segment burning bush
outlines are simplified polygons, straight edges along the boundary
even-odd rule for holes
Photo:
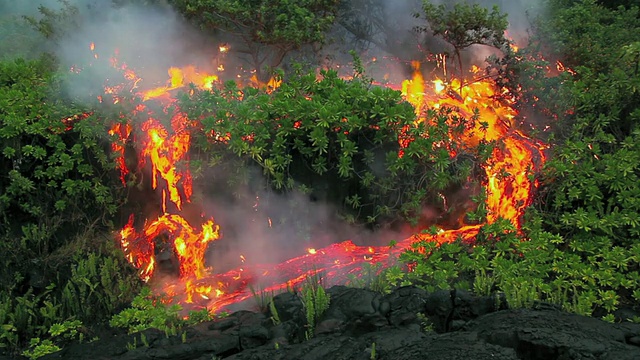
[[[276,91],[270,92],[254,88],[238,89],[234,83],[229,83],[221,90],[193,90],[192,95],[182,96],[180,105],[190,118],[200,119],[204,131],[197,143],[207,158],[216,160],[213,167],[206,175],[208,182],[217,184],[210,191],[226,187],[225,182],[253,186],[252,193],[301,191],[314,200],[329,203],[338,208],[341,216],[349,221],[379,225],[405,219],[417,223],[425,207],[443,208],[443,193],[464,185],[487,159],[492,149],[488,143],[480,143],[473,147],[453,140],[474,125],[474,119],[463,119],[446,110],[429,112],[427,121],[417,123],[414,108],[404,101],[400,91],[374,86],[362,76],[349,80],[340,79],[335,71],[322,71],[320,77],[299,71],[286,79]],[[259,167],[267,180],[266,188],[260,181],[250,181],[248,167]]]

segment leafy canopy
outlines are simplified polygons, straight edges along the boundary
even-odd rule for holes
[[[496,4],[490,10],[477,4],[462,3],[434,5],[431,1],[424,0],[422,6],[423,14],[416,13],[414,17],[423,18],[428,24],[424,26],[417,26],[416,31],[430,33],[435,36],[440,36],[454,48],[454,54],[458,59],[458,64],[462,73],[462,61],[460,57],[460,51],[473,45],[484,45],[491,46],[501,49],[508,49],[509,42],[505,37],[504,33],[508,25],[507,14],[502,14]]]
[[[324,40],[325,32],[334,21],[338,0],[311,0],[303,1],[281,0],[274,1],[256,0],[246,1],[216,0],[198,0],[194,1],[178,0],[173,0],[174,4],[187,16],[206,29],[222,30],[239,35],[244,39],[252,42],[273,45],[286,49],[292,49],[308,43],[320,42]]]

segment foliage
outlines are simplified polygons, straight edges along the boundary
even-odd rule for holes
[[[82,229],[109,225],[109,219],[116,211],[120,200],[118,193],[120,188],[111,173],[112,163],[102,141],[105,129],[95,114],[80,106],[54,98],[64,92],[61,78],[55,78],[47,61],[18,61],[0,63],[0,112],[2,121],[0,131],[3,146],[0,158],[0,172],[6,175],[0,178],[0,205],[3,242],[0,246],[4,254],[2,269],[26,273],[31,263],[44,261],[46,256],[62,246]]]
[[[419,321],[420,319],[420,323],[422,327],[422,331],[426,333],[431,333],[435,331],[434,329],[434,325],[430,318],[426,315],[423,313],[417,313],[416,316]]]
[[[352,35],[355,41],[353,44],[355,48],[360,48],[367,49],[372,44],[388,53],[401,56],[407,51],[406,44],[398,44],[397,41],[399,30],[394,26],[395,16],[388,16],[388,4],[383,0],[352,0],[346,1],[344,0],[340,2],[336,17],[336,23]]]
[[[25,23],[23,19],[13,15],[3,15],[0,15],[0,36],[3,40],[0,44],[0,59],[4,60],[8,60],[20,58],[32,58],[38,55],[38,48],[42,45],[37,32],[32,29]]]
[[[249,289],[255,302],[258,311],[263,312],[270,308],[271,303],[273,303],[274,291],[268,291],[260,289],[256,289],[253,285],[249,285]]]
[[[558,142],[543,174],[541,195],[538,204],[539,211],[534,214],[530,223],[552,233],[563,235],[558,241],[560,248],[574,256],[576,265],[581,262],[583,278],[601,285],[596,289],[583,287],[576,306],[581,310],[594,303],[609,311],[621,304],[637,303],[640,292],[638,288],[638,243],[640,208],[640,170],[638,157],[640,134],[638,123],[640,94],[638,88],[640,79],[636,71],[635,45],[640,39],[639,7],[607,9],[591,1],[583,1],[567,6],[556,3],[555,15],[540,24],[538,35],[542,40],[561,48],[566,55],[563,61],[574,70],[574,75],[560,86],[561,101],[568,110],[559,116]],[[589,29],[589,35],[577,43],[572,36],[584,29]]]
[[[72,321],[66,321],[62,323],[54,323],[48,331],[50,338],[42,340],[38,337],[30,339],[29,348],[21,353],[22,355],[32,360],[36,359],[48,354],[62,350],[56,343],[60,343],[61,341],[78,340],[82,343],[83,337],[83,333],[78,331],[82,326],[81,322],[77,320]]]
[[[638,159],[640,135],[638,124],[639,104],[638,50],[640,23],[638,6],[606,8],[594,0],[570,1],[548,1],[548,11],[537,19],[530,46],[515,53],[511,52],[501,60],[493,59],[493,70],[498,70],[498,81],[515,95],[521,111],[547,117],[552,130],[545,135],[553,145],[543,172],[539,176],[541,187],[535,203],[537,209],[531,212],[526,223],[528,238],[540,247],[531,255],[523,251],[525,259],[534,256],[540,258],[528,279],[521,276],[524,284],[534,284],[531,295],[514,285],[510,297],[523,304],[541,298],[564,304],[565,308],[584,314],[607,314],[606,319],[611,320],[613,310],[620,306],[636,304],[640,295],[638,283],[638,228],[640,189]],[[494,277],[489,274],[485,279],[487,287]],[[542,239],[552,243],[542,247]]]
[[[13,348],[24,344],[27,339],[43,335],[52,324],[71,319],[100,321],[130,300],[131,292],[136,290],[138,280],[122,255],[113,248],[111,236],[104,236],[121,202],[122,189],[112,171],[113,167],[104,136],[106,130],[96,112],[64,98],[64,78],[55,73],[55,63],[46,57],[35,61],[16,60],[0,62],[0,137],[2,141],[0,156],[0,249],[4,255],[0,261],[0,295],[4,300],[0,320],[3,346]]]
[[[430,1],[424,0],[422,8],[424,14],[416,13],[415,17],[423,17],[429,25],[416,27],[418,32],[429,32],[436,36],[440,36],[454,48],[454,55],[458,59],[459,71],[463,71],[460,51],[474,44],[491,46],[501,49],[508,49],[509,42],[505,37],[504,33],[508,25],[507,14],[502,14],[496,4],[491,10],[476,4],[470,4],[466,2],[453,4],[453,6],[445,4],[435,5]]]
[[[190,312],[186,319],[181,316],[182,308],[179,304],[167,305],[170,299],[160,296],[154,296],[149,288],[145,286],[133,300],[130,307],[113,316],[109,322],[110,326],[114,327],[125,328],[130,333],[140,332],[147,329],[152,328],[163,331],[168,335],[176,335],[178,330],[185,326],[195,324],[214,319],[207,309]]]
[[[542,40],[562,48],[566,55],[566,64],[573,67],[574,75],[561,84],[559,91],[560,98],[567,111],[559,115],[557,138],[558,144],[554,149],[554,155],[547,165],[544,173],[542,194],[539,202],[540,212],[547,230],[564,235],[568,246],[593,246],[604,242],[628,248],[635,244],[639,233],[640,189],[638,159],[640,132],[639,124],[640,78],[636,70],[640,24],[638,7],[611,10],[600,6],[592,1],[583,1],[564,8],[558,5],[556,14],[540,25],[539,35]],[[578,42],[572,37],[587,27],[590,35]]]
[[[399,286],[409,285],[409,283],[406,279],[406,269],[399,264],[394,264],[387,267],[380,263],[371,264],[367,262],[362,265],[361,271],[355,274],[349,274],[346,284],[348,286],[359,288],[364,288],[384,294],[387,294]]]
[[[427,121],[415,124],[414,108],[402,99],[400,92],[372,85],[357,72],[354,80],[341,80],[334,70],[321,71],[321,77],[298,70],[271,93],[255,88],[239,88],[231,81],[222,89],[209,91],[193,89],[191,94],[183,94],[179,104],[191,119],[200,119],[204,131],[195,144],[211,158],[212,175],[206,181],[226,181],[235,188],[239,185],[250,186],[248,194],[260,191],[292,192],[297,191],[338,207],[343,218],[350,222],[384,224],[404,218],[416,222],[425,204],[441,206],[440,191],[461,186],[490,155],[491,145],[484,143],[472,149],[451,139],[473,124],[474,119],[457,118],[446,108],[429,112]],[[262,189],[249,170],[257,165],[262,170],[269,186]],[[400,149],[399,141],[412,139],[405,149]],[[446,148],[455,149],[456,156],[452,158]]]
[[[69,279],[62,289],[61,311],[66,314],[72,314],[76,317],[87,320],[104,318],[110,316],[114,311],[130,301],[132,297],[140,288],[140,283],[135,272],[131,270],[127,271],[128,264],[124,258],[113,255],[109,257],[96,253],[77,254],[73,262]],[[107,243],[112,239],[106,237],[101,240]],[[112,252],[119,251],[114,248]]]
[[[109,322],[110,327],[125,328],[130,334],[152,328],[164,331],[168,334],[175,335],[178,328],[184,324],[184,320],[180,316],[181,306],[176,304],[167,306],[168,300],[160,296],[154,296],[149,288],[145,287],[134,297],[130,307],[113,316]]]
[[[525,229],[528,234],[526,240],[519,236],[512,225],[504,220],[483,227],[474,246],[458,241],[440,246],[427,241],[416,243],[413,250],[402,255],[400,259],[411,265],[413,271],[407,274],[410,281],[420,285],[428,291],[453,288],[472,289],[480,296],[498,292],[504,293],[510,307],[529,307],[539,300],[561,305],[565,310],[589,316],[595,312],[612,314],[621,303],[637,302],[640,298],[640,276],[637,270],[640,263],[640,243],[628,248],[613,245],[611,239],[601,238],[599,242],[575,243],[565,249],[565,239],[541,229],[539,217]]]
[[[301,289],[300,294],[305,311],[307,323],[306,325],[307,329],[305,333],[308,340],[313,336],[317,322],[329,307],[330,302],[330,298],[324,289],[322,285],[321,277],[317,274],[306,279]]]
[[[139,288],[139,280],[134,271],[128,269],[128,264],[121,254],[115,254],[115,249],[110,252],[77,254],[70,265],[69,274],[62,272],[58,274],[58,285],[51,283],[43,292],[30,288],[24,293],[15,295],[15,290],[1,292],[2,306],[0,310],[0,346],[12,350],[21,346],[30,338],[42,338],[58,322],[70,319],[82,320],[94,324],[108,317],[130,301]]]
[[[271,319],[274,325],[279,325],[281,322],[277,309],[273,300],[269,302],[269,311],[271,315]]]
[[[38,9],[40,14],[38,18],[31,16],[25,16],[24,20],[47,39],[57,42],[71,34],[81,26],[80,9],[68,0],[59,0],[61,7],[59,10],[49,8],[43,5],[39,5]]]
[[[263,0],[254,0],[241,2],[228,0],[172,0],[171,3],[188,18],[208,30],[220,30],[240,38],[244,43],[246,48],[242,50],[250,55],[253,68],[260,72],[264,64],[275,68],[280,64],[288,52],[307,44],[313,44],[317,45],[323,43],[326,30],[333,24],[337,7],[339,0],[313,0],[301,2],[288,0],[267,1]]]

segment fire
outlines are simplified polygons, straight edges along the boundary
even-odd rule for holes
[[[509,219],[518,229],[521,224],[521,217],[526,207],[530,204],[534,186],[528,178],[537,159],[544,160],[541,145],[534,143],[520,132],[513,129],[513,120],[517,114],[513,108],[498,102],[496,98],[497,92],[493,84],[487,79],[464,82],[459,79],[453,79],[447,84],[444,80],[437,79],[432,82],[434,95],[424,99],[425,107],[436,109],[446,106],[455,110],[455,115],[469,119],[473,117],[475,112],[478,116],[478,121],[458,140],[467,145],[474,146],[482,142],[502,141],[504,146],[498,146],[494,149],[492,159],[485,169],[488,181],[486,185],[486,205],[489,212],[487,221],[491,223],[500,218]],[[408,100],[417,98],[409,91],[416,88],[403,85],[403,92]],[[422,76],[414,74],[411,84],[422,80]],[[469,72],[473,75],[479,71],[475,67]]]
[[[169,78],[166,85],[143,91],[137,90],[142,79],[114,56],[110,60],[111,65],[121,70],[126,83],[105,87],[105,95],[98,98],[101,102],[110,97],[114,104],[121,101],[119,94],[128,91],[136,94],[145,102],[154,100],[162,105],[164,114],[173,114],[169,124],[164,124],[157,120],[154,114],[144,103],[137,105],[131,117],[142,116],[146,118],[135,130],[130,118],[114,124],[108,132],[114,139],[111,146],[114,153],[118,155],[116,165],[120,172],[121,181],[126,185],[128,176],[134,171],[128,167],[125,158],[126,145],[133,143],[139,157],[135,170],[144,169],[148,164],[151,174],[151,188],[160,191],[162,196],[161,207],[163,212],[155,219],[145,219],[142,229],[135,225],[134,216],[130,216],[128,222],[120,232],[119,239],[126,257],[139,271],[140,277],[145,281],[149,281],[157,269],[158,263],[156,257],[160,247],[166,247],[175,253],[179,263],[179,273],[183,283],[187,302],[192,302],[195,293],[204,299],[223,294],[222,290],[214,289],[212,285],[195,283],[205,277],[210,270],[205,267],[205,252],[209,243],[220,238],[220,229],[211,218],[198,226],[193,226],[179,213],[190,200],[193,193],[192,180],[188,165],[192,122],[179,111],[170,112],[175,103],[170,91],[183,88],[190,84],[203,89],[211,89],[218,80],[216,75],[198,71],[193,65],[182,68],[172,67],[168,70]],[[92,42],[90,50],[96,49]]]
[[[174,252],[179,264],[180,286],[184,285],[184,291],[176,289],[176,283],[163,287],[162,291],[173,294],[186,303],[206,304],[211,309],[219,309],[251,297],[246,285],[259,280],[265,291],[276,291],[297,286],[309,276],[323,272],[327,279],[339,283],[359,270],[364,262],[382,263],[397,256],[417,241],[426,240],[440,244],[460,239],[471,243],[482,225],[472,225],[453,230],[440,230],[434,235],[420,234],[398,242],[394,247],[356,246],[351,240],[337,243],[322,249],[308,248],[305,254],[280,264],[247,265],[241,255],[241,267],[215,276],[205,263],[205,253],[209,244],[221,238],[220,227],[211,219],[187,219],[180,214],[190,202],[193,192],[191,175],[188,168],[191,131],[198,126],[178,110],[171,92],[192,85],[202,89],[211,89],[219,83],[217,75],[202,71],[192,66],[168,68],[168,79],[164,85],[144,90],[138,88],[142,80],[130,69],[112,57],[112,65],[120,68],[129,84],[106,87],[103,99],[112,98],[114,103],[122,100],[116,95],[128,90],[144,101],[131,115],[144,118],[135,129],[131,121],[114,124],[108,133],[113,136],[112,149],[118,156],[117,163],[123,185],[135,170],[150,169],[150,187],[161,195],[161,215],[136,222],[133,214],[119,234],[120,243],[128,260],[138,269],[142,279],[149,282],[159,266],[157,254],[166,248]],[[484,142],[500,142],[494,149],[492,159],[485,168],[486,176],[485,190],[489,224],[503,217],[519,228],[524,210],[532,201],[531,197],[536,184],[529,179],[532,171],[544,161],[542,146],[512,127],[517,113],[509,104],[495,100],[497,95],[506,95],[489,80],[448,79],[444,60],[441,56],[444,79],[425,80],[418,61],[412,62],[413,76],[402,83],[402,92],[408,102],[414,105],[419,121],[427,121],[422,115],[429,109],[451,108],[456,115],[470,120],[476,114],[478,121],[463,135],[454,140],[469,147]],[[169,124],[160,122],[146,104],[152,101],[161,104],[164,112],[172,116]],[[126,145],[135,147],[138,157],[137,169],[129,169],[124,157]],[[248,81],[269,91],[276,91],[282,82],[277,77],[261,84],[255,76]],[[221,54],[229,52],[228,44],[218,47]],[[225,68],[223,64],[214,64],[219,71]],[[470,79],[479,70],[471,70]],[[450,156],[456,156],[450,148]]]
[[[214,85],[219,79],[217,75],[205,73],[201,73],[192,65],[183,68],[171,67],[168,71],[169,78],[167,85],[151,89],[143,92],[143,100],[146,100],[169,96],[169,93],[174,90],[183,88],[188,85],[192,84],[199,88],[206,89],[212,89]]]
[[[402,84],[402,92],[409,103],[411,103],[416,109],[416,113],[420,114],[420,110],[423,104],[423,100],[425,95],[424,80],[422,74],[420,70],[420,61],[413,61],[412,66],[414,71],[412,80],[405,80]]]
[[[112,151],[117,154],[118,154],[118,158],[116,158],[116,165],[121,174],[120,178],[123,184],[126,185],[126,176],[129,172],[125,162],[125,147],[124,143],[131,133],[132,129],[131,124],[127,123],[116,123],[109,131],[109,135],[118,137],[111,144]]]
[[[158,176],[166,181],[166,189],[163,189],[163,198],[166,197],[166,191],[169,191],[169,199],[176,206],[178,210],[182,210],[183,197],[187,202],[192,194],[192,181],[190,173],[187,170],[179,171],[176,166],[178,162],[186,159],[190,145],[190,134],[187,128],[188,120],[181,115],[177,115],[172,119],[173,135],[156,120],[152,118],[142,124],[142,129],[148,136],[146,141],[143,146],[142,155],[146,158],[150,159],[152,171],[152,186],[155,190],[158,186]],[[182,187],[184,194],[182,197],[179,190],[179,184],[182,180]],[[163,202],[163,212],[167,211],[166,206],[166,202]]]

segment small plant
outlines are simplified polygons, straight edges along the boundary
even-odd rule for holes
[[[602,320],[609,323],[614,323],[615,321],[615,315],[610,313],[602,317]]]
[[[307,323],[307,330],[305,334],[307,339],[313,338],[315,326],[317,322],[329,307],[330,302],[330,298],[321,285],[322,281],[317,271],[314,275],[308,278],[303,285],[301,292],[302,301],[304,306]]]
[[[360,272],[356,274],[349,274],[348,276],[347,285],[353,287],[364,288],[384,294],[388,294],[396,287],[400,285],[408,285],[408,282],[404,281],[406,274],[399,265],[395,264],[387,268],[383,268],[383,264],[379,263],[374,264],[368,263],[364,263]]]
[[[423,313],[417,313],[416,316],[420,321],[422,329],[425,333],[432,332],[434,332],[434,326],[432,321]]]
[[[264,290],[254,288],[252,285],[248,285],[251,292],[256,305],[258,311],[264,312],[269,309],[269,305],[272,301],[274,295],[273,291],[269,292]]]
[[[491,294],[494,286],[495,280],[492,276],[488,275],[486,269],[479,269],[475,271],[475,275],[474,279],[473,286],[474,293],[480,296],[487,296]]]
[[[162,297],[152,296],[150,288],[144,288],[134,299],[130,308],[126,309],[112,317],[109,323],[112,327],[126,328],[129,333],[139,332],[151,328],[162,330],[171,335],[175,334],[177,328],[181,327],[187,323],[178,315],[182,309],[179,305],[166,306]]]
[[[145,334],[144,333],[140,333],[140,336],[141,342],[145,347],[149,347],[149,343],[147,339]]]
[[[374,341],[371,345],[370,349],[370,360],[375,360],[377,358],[376,351],[376,344]]]
[[[195,310],[189,311],[186,321],[186,325],[193,325],[213,320],[218,317],[223,317],[224,313],[219,314],[214,316],[207,308],[204,308],[200,310]],[[228,316],[228,314],[225,315]]]
[[[30,340],[28,349],[23,351],[22,355],[32,360],[57,351],[61,350],[61,347],[56,343],[61,343],[65,341],[74,340],[83,338],[83,334],[79,330],[82,326],[81,322],[77,320],[67,321],[61,323],[56,323],[51,326],[48,331],[50,338],[42,340],[40,337],[35,337]]]
[[[640,316],[634,316],[631,318],[627,319],[627,321],[638,324],[640,324]]]
[[[22,355],[32,360],[37,359],[45,355],[53,353],[62,349],[47,338],[47,340],[42,340],[39,338],[32,338],[29,343],[29,349],[22,352]]]
[[[272,300],[269,304],[269,308],[271,315],[271,319],[274,325],[279,325],[281,322],[279,315],[276,308],[275,303],[272,298]]]
[[[137,342],[137,338],[134,337],[133,339],[133,343],[129,342],[127,343],[126,348],[129,351],[135,350],[138,347]]]

